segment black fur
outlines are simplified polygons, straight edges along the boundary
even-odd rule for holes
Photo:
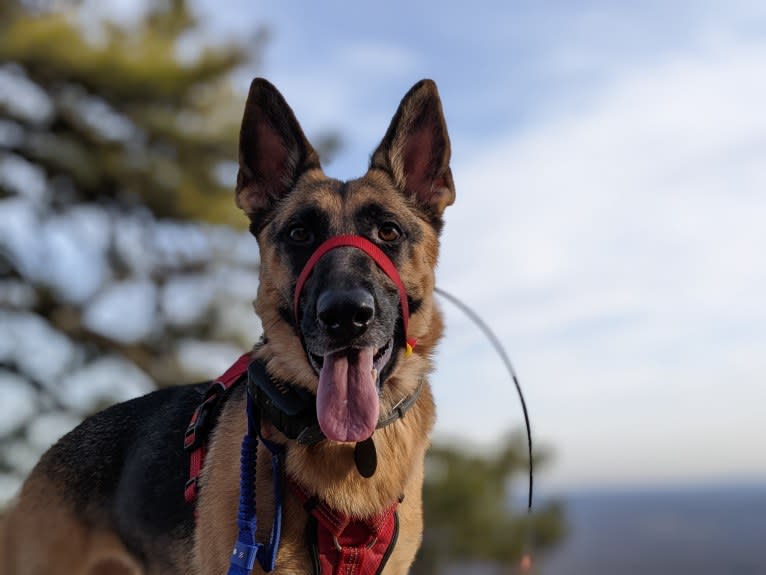
[[[208,384],[197,384],[162,389],[136,399],[115,405],[87,419],[57,442],[44,456],[38,465],[62,489],[74,511],[90,525],[114,530],[139,559],[146,562],[150,556],[154,562],[165,555],[161,552],[166,543],[179,539],[191,539],[194,527],[194,506],[184,501],[184,488],[189,472],[189,453],[183,450],[184,434],[194,410],[203,400]],[[224,401],[234,393],[242,393],[244,386],[235,386],[221,400],[212,417],[211,426]]]

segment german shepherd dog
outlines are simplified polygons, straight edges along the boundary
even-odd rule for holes
[[[254,306],[262,322],[264,335],[251,357],[262,362],[270,377],[316,398],[316,416],[326,438],[308,447],[286,437],[266,420],[261,425],[261,436],[284,446],[284,477],[331,510],[363,521],[398,502],[398,539],[387,555],[383,574],[407,573],[422,539],[422,493],[424,458],[436,412],[427,378],[432,369],[432,355],[444,327],[433,294],[443,210],[456,198],[450,167],[450,144],[438,92],[432,80],[421,80],[405,95],[364,176],[345,182],[325,176],[316,153],[281,94],[267,80],[253,80],[241,127],[235,203],[247,214],[260,251],[260,281]],[[50,449],[35,467],[0,530],[0,575],[158,574],[222,575],[227,572],[237,531],[240,445],[247,428],[245,385],[228,389],[217,412],[194,506],[184,501],[190,463],[182,445],[190,417],[205,395],[205,385],[186,385],[161,390],[112,407],[87,419]],[[284,490],[282,539],[276,559],[275,573],[317,573],[306,538],[309,513],[294,489]],[[292,304],[298,275],[319,244],[339,234],[361,236],[382,250],[399,271],[410,313],[408,333],[404,334],[400,291],[369,255],[351,247],[336,248],[322,257],[307,280],[295,312]],[[274,495],[269,452],[259,444],[255,488],[259,538],[268,539],[274,515]],[[355,466],[355,445],[373,434],[378,468],[366,478]],[[396,409],[404,397],[417,397],[407,413],[389,425],[376,429],[376,424]],[[405,338],[418,339],[413,354],[406,349]],[[257,562],[252,573],[264,572]]]

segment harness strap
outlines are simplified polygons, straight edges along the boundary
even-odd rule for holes
[[[393,262],[378,246],[369,240],[359,235],[342,235],[329,238],[318,247],[308,260],[298,277],[296,283],[293,301],[293,312],[296,323],[298,323],[300,298],[304,286],[318,261],[329,251],[341,247],[353,247],[366,253],[389,278],[394,283],[398,290],[402,315],[402,323],[406,341],[407,353],[411,353],[416,343],[416,339],[407,339],[409,318],[409,306],[406,288]]]
[[[203,467],[207,449],[207,438],[208,432],[213,422],[211,417],[225,392],[246,376],[247,368],[251,360],[251,353],[245,353],[217,379],[210,384],[205,394],[203,402],[195,409],[184,436],[184,451],[191,451],[190,457],[189,476],[184,489],[184,497],[187,504],[196,501],[199,489],[199,478]]]
[[[398,537],[399,525],[397,511],[399,501],[394,502],[391,506],[380,514],[366,519],[358,519],[340,514],[315,496],[309,496],[301,486],[289,479],[289,486],[311,517],[310,526],[314,539],[311,546],[314,561],[315,575],[376,575],[382,572],[395,546]]]

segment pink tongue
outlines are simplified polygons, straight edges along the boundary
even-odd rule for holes
[[[364,349],[325,355],[323,365],[320,374],[317,395],[317,412],[320,426],[327,439],[343,442],[359,442],[368,438],[373,434],[379,418],[379,404],[377,386],[372,376],[373,360],[373,348]]]

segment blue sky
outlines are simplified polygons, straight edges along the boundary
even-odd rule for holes
[[[309,135],[336,128],[345,140],[341,153],[325,170],[342,179],[360,174],[403,94],[418,79],[431,76],[439,84],[453,144],[453,167],[459,200],[448,211],[438,283],[476,308],[500,335],[514,361],[527,394],[537,440],[554,448],[555,461],[537,482],[544,490],[585,486],[764,480],[766,461],[760,456],[766,424],[766,305],[766,270],[761,252],[766,243],[766,75],[766,5],[760,2],[585,2],[382,3],[195,0],[209,38],[248,37],[259,24],[272,32],[257,72],[277,84]],[[467,321],[445,304],[449,326],[433,381],[439,409],[437,434],[488,445],[501,433],[521,426],[521,415],[512,387],[490,347]],[[251,74],[242,74],[241,87],[245,90]]]

